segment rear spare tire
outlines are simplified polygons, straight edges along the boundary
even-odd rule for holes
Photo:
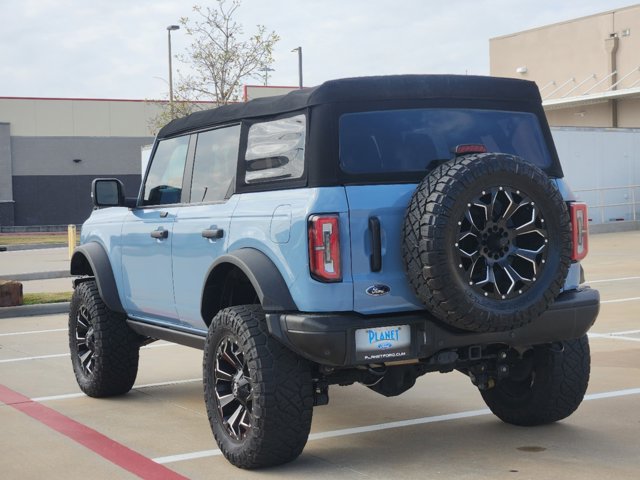
[[[567,207],[554,182],[538,167],[512,155],[488,153],[462,156],[446,162],[429,173],[414,193],[406,214],[403,232],[403,255],[409,280],[419,298],[435,316],[453,327],[476,332],[504,331],[525,325],[544,312],[560,292],[571,261],[571,232]]]

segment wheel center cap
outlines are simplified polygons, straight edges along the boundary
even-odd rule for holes
[[[496,260],[505,256],[509,250],[510,240],[508,232],[503,228],[497,225],[491,225],[480,235],[480,248],[485,257]]]

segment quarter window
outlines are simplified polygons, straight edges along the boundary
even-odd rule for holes
[[[252,184],[270,180],[291,179],[297,179],[303,175],[304,167],[304,155],[306,128],[306,120],[305,115],[297,115],[292,117],[253,124],[249,129],[245,161],[246,173],[245,180],[247,184]]]
[[[160,141],[158,144],[150,166],[145,184],[143,196],[143,201],[144,205],[159,205],[180,203],[181,198],[182,186],[185,164],[189,141],[189,136],[184,136]]]
[[[240,125],[235,125],[198,134],[191,191],[191,202],[197,203],[202,202],[221,201],[225,199],[231,191],[237,166],[240,134]]]

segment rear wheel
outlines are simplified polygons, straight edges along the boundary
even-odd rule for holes
[[[203,368],[206,407],[212,431],[221,451],[230,462],[238,467],[251,469],[283,464],[298,457],[306,444],[312,420],[313,396],[311,372],[309,363],[282,345],[269,335],[263,313],[259,305],[231,307],[220,311],[212,321],[205,345]]]
[[[525,353],[520,361],[514,365],[515,376],[501,380],[495,387],[481,392],[483,399],[494,414],[506,423],[523,426],[541,425],[561,420],[572,414],[583,400],[588,384],[590,372],[590,352],[587,335],[580,338],[549,345],[537,346]]]
[[[101,299],[94,279],[80,283],[76,288],[71,301],[69,317],[69,345],[73,369],[79,386],[84,393],[93,397],[104,397],[124,394],[133,387],[137,374],[139,355],[140,337],[127,326],[125,315],[110,310]]]

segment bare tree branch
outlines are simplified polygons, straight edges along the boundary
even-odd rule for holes
[[[213,7],[197,5],[193,6],[193,18],[183,17],[179,22],[192,42],[183,54],[176,55],[177,59],[189,66],[192,72],[187,76],[178,71],[178,79],[174,88],[174,110],[177,116],[182,116],[191,112],[193,108],[187,109],[185,104],[203,101],[211,101],[220,105],[239,100],[241,82],[249,77],[256,77],[261,71],[273,64],[273,48],[280,38],[274,31],[268,32],[265,26],[259,24],[256,31],[250,36],[245,36],[242,26],[234,18],[241,5],[241,0],[215,0]],[[163,112],[150,124],[157,129],[172,118]],[[181,108],[177,108],[177,103],[181,103]]]

